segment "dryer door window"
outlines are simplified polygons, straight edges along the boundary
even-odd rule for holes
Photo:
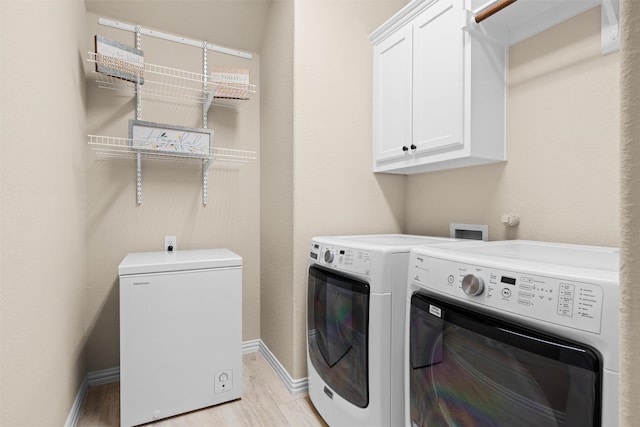
[[[309,356],[316,371],[331,388],[342,397],[355,405],[363,408],[368,405],[368,353],[369,284],[313,266],[309,268],[308,289],[308,346]]]
[[[536,332],[423,295],[415,294],[411,298],[409,363],[410,413],[412,426],[484,426],[589,427],[600,426],[602,378],[601,355],[594,349],[559,338]]]

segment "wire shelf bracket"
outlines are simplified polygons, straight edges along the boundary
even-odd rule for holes
[[[205,41],[198,41],[104,18],[99,18],[98,24],[135,33],[136,48],[141,49],[141,36],[145,35],[203,49],[203,70],[202,74],[146,63],[144,65],[144,85],[141,81],[131,82],[95,71],[97,87],[121,92],[136,97],[135,120],[142,120],[142,98],[143,88],[146,96],[176,100],[202,106],[202,127],[207,128],[208,111],[212,105],[236,109],[250,98],[251,94],[256,92],[256,86],[248,83],[237,83],[220,80],[208,74],[208,50],[252,60],[252,54],[211,44]],[[133,147],[133,140],[129,139],[96,135],[89,135],[88,143],[98,155],[109,158],[122,157],[136,159],[136,201],[139,206],[142,202],[142,156],[152,159],[162,160],[202,162],[202,201],[204,207],[208,205],[208,172],[211,167],[227,167],[236,168],[256,159],[256,152],[212,147],[208,155],[195,155],[139,149]],[[99,58],[97,53],[89,52],[88,62],[97,63]],[[215,95],[220,89],[220,96]]]

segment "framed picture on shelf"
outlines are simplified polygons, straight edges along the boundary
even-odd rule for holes
[[[133,149],[146,151],[197,157],[206,157],[210,155],[213,147],[214,133],[213,129],[193,128],[163,124],[137,120],[129,120],[129,138],[131,146]]]
[[[142,84],[144,83],[144,56],[143,51],[117,42],[100,35],[95,35],[95,42],[96,64],[96,71],[103,74],[125,80]]]
[[[250,87],[249,82],[249,70],[244,68],[213,67],[211,74],[211,83],[216,86],[214,98],[244,100],[248,100]]]

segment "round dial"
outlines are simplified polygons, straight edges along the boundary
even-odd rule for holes
[[[468,274],[463,277],[462,284],[462,288],[464,292],[468,295],[473,296],[477,296],[481,294],[484,290],[484,282],[482,278],[473,274]]]
[[[328,263],[332,263],[334,259],[334,251],[330,249],[327,249],[324,253],[324,261]]]

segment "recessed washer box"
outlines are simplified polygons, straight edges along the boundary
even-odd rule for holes
[[[468,224],[464,224],[450,223],[450,238],[476,240],[488,241],[488,225]]]

